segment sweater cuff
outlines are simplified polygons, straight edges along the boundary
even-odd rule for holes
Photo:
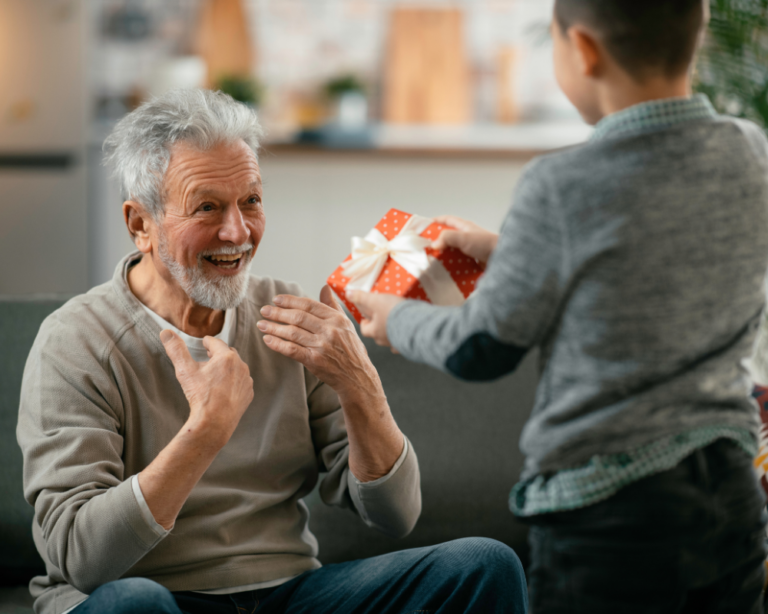
[[[163,538],[174,528],[167,530],[157,522],[148,506],[141,490],[138,478],[138,474],[131,477],[133,492],[140,509],[142,516],[147,524],[155,534],[158,537]]]
[[[147,523],[133,489],[133,476],[109,491],[115,498],[108,503],[111,507],[119,512],[124,524],[119,530],[128,529],[137,539],[143,552],[142,556],[156,546],[163,538]],[[113,536],[119,531],[117,526],[112,530]],[[106,497],[99,497],[98,499],[104,498],[106,503]]]
[[[404,436],[404,448],[398,460],[388,474],[370,482],[360,482],[349,470],[348,475],[349,491],[356,509],[363,520],[367,525],[393,537],[401,537],[407,535],[413,528],[420,514],[421,506],[420,478],[417,458],[412,445]]]
[[[403,436],[404,443],[403,450],[400,456],[389,472],[385,475],[375,480],[367,482],[362,482],[354,475],[350,468],[350,474],[355,483],[358,487],[364,484],[368,486],[377,486],[388,480],[392,475],[396,473],[399,468],[402,464],[407,455],[408,447],[408,440]]]

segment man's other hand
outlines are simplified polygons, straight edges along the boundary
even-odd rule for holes
[[[361,324],[361,333],[365,336],[371,338],[380,346],[391,347],[387,332],[387,321],[390,313],[394,307],[405,299],[390,294],[372,293],[355,290],[347,292],[347,299],[357,307],[363,317]]]
[[[394,465],[404,448],[404,437],[392,417],[379,377],[354,326],[333,296],[329,286],[324,286],[320,294],[320,301],[289,295],[274,296],[274,306],[264,306],[260,312],[265,319],[256,324],[264,334],[264,343],[271,349],[298,362],[337,393],[344,415],[349,441],[349,467],[355,477],[362,482],[370,482],[386,475]]]
[[[448,247],[453,247],[484,265],[490,257],[498,241],[498,234],[486,230],[474,223],[454,216],[447,215],[435,217],[434,221],[455,228],[443,230],[440,235],[432,244],[433,249],[444,249]]]
[[[169,357],[174,365],[176,376],[190,405],[189,425],[205,432],[207,436],[221,436],[217,441],[223,446],[228,441],[238,424],[240,419],[254,397],[253,382],[248,367],[235,349],[228,346],[221,340],[208,336],[202,341],[208,352],[209,361],[199,363],[193,360],[183,340],[171,330],[165,330],[159,335]]]
[[[274,296],[274,306],[266,306],[261,309],[261,315],[266,319],[258,322],[257,327],[265,334],[264,342],[271,349],[303,364],[309,371],[336,391],[340,397],[364,397],[371,394],[383,394],[378,376],[352,323],[345,314],[328,286],[323,286],[320,295],[320,301],[289,295]]]

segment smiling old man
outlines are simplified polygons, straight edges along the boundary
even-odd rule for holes
[[[353,509],[368,526],[396,537],[410,533],[421,511],[419,472],[415,451],[394,422],[377,374],[350,322],[325,287],[318,302],[301,296],[296,286],[247,273],[266,228],[257,152],[260,128],[253,111],[222,94],[199,90],[176,91],[139,107],[120,122],[104,146],[128,196],[122,212],[137,249],[120,262],[111,281],[69,301],[43,323],[25,368],[17,437],[24,453],[25,496],[35,509],[33,532],[48,572],[30,583],[37,614],[135,613],[370,612],[525,612],[525,581],[518,559],[509,548],[491,540],[472,539],[325,567],[317,561],[318,544],[307,528],[308,512],[302,500],[325,471],[319,492],[326,503]]]

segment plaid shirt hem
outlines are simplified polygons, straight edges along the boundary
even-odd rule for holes
[[[582,467],[560,471],[548,478],[538,476],[516,485],[510,494],[510,508],[515,515],[525,517],[539,514],[577,509],[606,499],[624,487],[642,478],[671,469],[696,450],[705,447],[717,439],[724,438],[731,439],[752,458],[758,453],[758,444],[753,434],[747,429],[713,426],[699,428],[676,435],[668,436],[630,452],[603,456],[597,455]]]

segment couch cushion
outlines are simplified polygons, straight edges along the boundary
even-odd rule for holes
[[[33,509],[24,499],[22,481],[22,456],[15,437],[22,374],[29,351],[42,321],[65,301],[60,299],[24,300],[0,298],[0,494],[0,583],[8,585],[24,581],[44,568],[32,540],[31,528]]]
[[[310,507],[310,527],[320,543],[320,560],[326,564],[381,554],[395,550],[434,544],[466,536],[492,537],[513,547],[524,562],[527,558],[527,528],[512,516],[507,504],[509,493],[522,468],[523,458],[518,445],[521,430],[533,406],[537,379],[536,354],[529,355],[514,374],[492,383],[469,383],[460,381],[426,366],[412,363],[366,340],[369,354],[379,373],[394,416],[401,429],[413,443],[420,462],[423,511],[414,531],[407,537],[396,541],[368,528],[350,511],[329,508],[321,503],[315,491],[306,501]]]

